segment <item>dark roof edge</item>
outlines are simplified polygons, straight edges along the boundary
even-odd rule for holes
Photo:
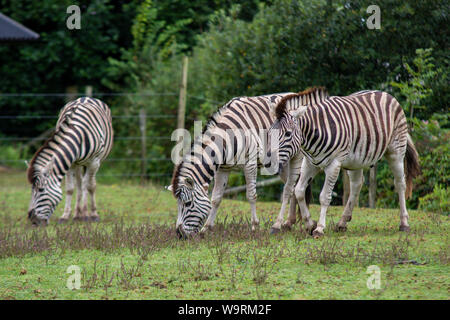
[[[18,22],[12,19],[5,15],[0,12],[0,19],[3,19],[12,25],[13,25],[19,29],[24,33],[26,34],[26,37],[6,37],[0,38],[3,40],[16,39],[20,39],[20,40],[24,39],[31,40],[36,40],[40,38],[40,35],[37,33],[24,26]]]

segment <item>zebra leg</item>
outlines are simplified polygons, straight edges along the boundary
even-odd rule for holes
[[[286,208],[289,201],[293,192],[293,188],[294,186],[292,182],[292,178],[290,176],[290,171],[288,175],[286,178],[283,190],[282,198],[282,202],[278,217],[273,225],[270,230],[270,234],[275,234],[281,231],[281,227],[285,225],[283,225]],[[286,169],[287,172],[290,169]]]
[[[244,167],[244,171],[246,182],[246,195],[251,207],[251,215],[252,231],[255,231],[258,225],[259,225],[259,221],[256,214],[256,203],[257,195],[256,190],[257,168],[256,162],[251,164]]]
[[[324,229],[326,225],[326,216],[327,210],[331,201],[333,189],[339,175],[341,164],[339,161],[335,160],[325,168],[325,181],[320,196],[320,200],[321,208],[319,220],[316,228],[313,232],[313,237],[316,238],[323,236],[324,232]]]
[[[71,206],[72,198],[74,190],[74,169],[72,168],[67,172],[66,177],[66,201],[63,215],[62,215],[58,221],[58,223],[63,223],[67,222],[70,217],[71,213]]]
[[[87,213],[87,220],[98,222],[100,219],[96,209],[95,193],[96,189],[96,174],[100,166],[100,161],[94,161],[91,165],[87,167],[86,174],[85,173],[86,185],[86,190],[88,191],[90,199],[90,211],[88,215]],[[87,199],[86,201],[86,206],[87,204]]]
[[[296,222],[296,200],[294,194],[294,193],[295,183],[292,189],[291,197],[289,199],[289,208],[287,221],[283,224],[283,228],[290,229]]]
[[[316,228],[317,224],[314,220],[311,219],[310,213],[306,203],[305,192],[306,194],[306,189],[308,185],[319,171],[319,168],[315,166],[305,159],[303,160],[301,171],[300,178],[295,188],[295,196],[299,205],[300,210],[302,219],[305,223],[306,232],[311,233]]]
[[[342,216],[340,220],[336,226],[335,231],[347,231],[347,222],[351,221],[352,217],[352,212],[358,198],[364,180],[363,171],[362,169],[358,170],[347,170],[350,182],[350,194],[347,202]]]
[[[83,171],[84,167],[82,166],[78,166],[75,170],[75,176],[77,191],[76,201],[75,208],[75,212],[73,220],[77,221],[84,220],[84,216],[83,207],[85,200],[85,195],[83,191]]]
[[[406,186],[404,170],[404,155],[396,153],[386,153],[386,158],[394,176],[394,180],[395,188],[398,194],[399,199],[400,213],[400,224],[399,231],[409,231],[410,227],[408,223],[409,216],[406,207],[406,203],[405,196]]]
[[[292,225],[296,224],[296,200],[294,196],[294,192],[295,184],[299,178],[301,167],[303,159],[303,154],[299,154],[290,161],[289,170],[290,175],[292,183],[292,189],[290,193],[290,199],[289,197],[290,205],[289,212],[287,220],[283,225],[284,228],[290,229]],[[300,226],[301,229],[301,223]]]
[[[298,178],[300,165],[301,163],[302,157],[294,157],[288,164],[287,169],[282,170],[287,172],[287,178],[285,173],[279,176],[284,180],[285,184],[283,189],[282,200],[281,208],[278,216],[274,224],[271,228],[270,232],[271,234],[278,233],[281,229],[281,227],[288,229],[290,229],[293,224],[295,224],[296,219],[295,214],[295,200],[291,203],[289,213],[288,221],[284,222],[284,218],[287,205],[292,197],[294,189],[295,183]],[[293,210],[293,216],[291,215]]]
[[[200,232],[205,232],[209,229],[210,230],[214,227],[214,223],[217,213],[218,209],[223,197],[223,194],[227,185],[229,175],[230,171],[219,170],[216,173],[214,177],[214,186],[211,199],[212,204],[212,208],[207,220]]]

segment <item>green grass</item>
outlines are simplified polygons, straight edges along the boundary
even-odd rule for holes
[[[249,220],[250,212],[248,203],[244,201],[224,200],[219,211],[217,229],[205,237],[182,241],[175,237],[176,203],[171,194],[161,187],[151,186],[143,187],[130,183],[119,185],[98,185],[97,200],[101,223],[70,223],[57,226],[57,219],[62,214],[63,204],[59,205],[48,227],[36,229],[30,226],[26,218],[30,192],[23,172],[0,172],[0,299],[449,299],[449,273],[450,250],[448,217],[430,213],[410,210],[411,233],[405,234],[398,231],[399,219],[397,210],[355,208],[353,218],[346,233],[334,233],[331,228],[341,215],[342,207],[333,207],[329,210],[325,238],[316,240],[300,231],[298,225],[291,231],[272,236],[267,233],[281,205],[275,202],[258,202],[257,207],[261,225],[259,231],[251,232]],[[369,290],[366,284],[369,276],[366,268],[376,264],[381,270],[381,289]],[[81,274],[81,289],[69,290],[66,284],[70,276],[66,269],[72,265],[80,266]],[[314,219],[318,218],[318,206],[313,205],[311,211]]]

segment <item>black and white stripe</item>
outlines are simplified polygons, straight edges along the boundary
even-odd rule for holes
[[[405,191],[409,194],[412,188],[412,180],[419,172],[418,155],[408,134],[407,122],[403,110],[395,98],[385,92],[364,90],[345,97],[332,96],[315,105],[304,106],[297,95],[286,97],[276,106],[277,119],[271,127],[271,133],[278,137],[278,150],[270,151],[278,154],[281,165],[301,152],[305,157],[302,166],[300,178],[295,191],[302,213],[309,229],[315,224],[310,220],[309,213],[303,201],[306,187],[321,168],[325,171],[326,177],[323,189],[320,196],[321,210],[320,219],[314,234],[318,236],[322,235],[325,224],[326,210],[330,203],[333,188],[338,176],[340,168],[348,169],[351,186],[350,196],[342,218],[337,228],[344,231],[349,220],[363,181],[362,169],[375,165],[385,155],[395,176],[395,184],[399,195],[401,214],[401,230],[408,230],[408,216],[405,204]],[[407,166],[407,182],[405,183],[405,172],[403,162],[406,152],[409,156]]]
[[[74,177],[77,185],[77,198],[76,211],[74,219],[91,220],[98,220],[95,205],[95,175],[101,163],[107,156],[111,150],[113,143],[113,132],[110,108],[103,101],[93,98],[83,97],[66,104],[60,112],[54,133],[35,154],[30,163],[28,170],[28,179],[32,186],[32,195],[28,215],[34,224],[46,223],[62,198],[61,181],[66,175],[66,189],[67,195],[65,211],[60,221],[62,222],[68,219],[71,212],[70,205],[74,187]],[[87,198],[88,192],[91,199],[91,209],[88,213]]]

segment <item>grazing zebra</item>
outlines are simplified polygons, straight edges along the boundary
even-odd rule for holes
[[[317,227],[313,232],[314,237],[322,236],[325,225],[326,212],[331,200],[332,191],[341,168],[347,169],[350,180],[350,195],[342,216],[336,227],[336,231],[345,231],[347,222],[351,220],[353,208],[358,197],[363,181],[363,169],[375,165],[384,154],[394,175],[395,187],[399,197],[400,211],[400,231],[409,231],[408,219],[405,198],[410,196],[412,191],[412,179],[420,173],[417,152],[409,135],[405,116],[403,110],[395,98],[387,93],[378,91],[361,91],[345,97],[333,96],[314,106],[303,106],[297,93],[284,97],[275,108],[277,119],[270,128],[269,136],[278,138],[277,150],[271,150],[271,154],[277,153],[281,165],[300,152],[304,155],[300,178],[295,188],[295,195],[298,201],[303,219],[306,223],[307,230],[312,231],[315,223],[311,221],[309,212],[305,202],[305,189],[320,169],[324,169],[326,177],[320,196],[321,211]],[[406,163],[404,168],[404,158]]]
[[[96,183],[95,176],[102,162],[110,152],[113,142],[113,132],[110,108],[103,102],[94,98],[83,97],[67,103],[61,111],[53,134],[35,154],[30,163],[27,174],[32,187],[31,199],[29,207],[28,216],[34,225],[47,224],[55,208],[62,198],[61,181],[66,174],[66,202],[64,213],[58,222],[64,222],[69,219],[71,212],[71,201],[74,188],[74,176],[76,180],[77,191],[76,206],[74,220],[86,220],[98,221],[99,217],[96,211],[95,195]],[[87,206],[87,193],[89,193],[91,204],[89,213]]]
[[[232,99],[215,113],[205,127],[201,136],[194,143],[191,153],[184,156],[182,161],[175,167],[172,183],[169,187],[178,201],[178,209],[177,232],[180,237],[186,237],[199,231],[207,217],[207,221],[201,231],[212,228],[228,179],[230,171],[236,169],[243,169],[246,181],[246,195],[251,207],[253,231],[259,223],[256,213],[256,184],[257,170],[261,163],[259,159],[264,155],[268,129],[274,120],[274,116],[270,114],[270,106],[275,104],[285,96],[292,93],[285,93],[251,97],[240,97]],[[283,192],[282,205],[279,216],[271,231],[280,230],[284,218],[284,214],[287,204],[293,193],[293,189],[299,173],[301,161],[301,155],[291,161],[287,167],[281,174],[282,180],[286,183]],[[284,226],[288,227],[295,222],[295,201],[292,200],[289,212],[289,219]],[[208,197],[208,187],[214,176],[214,184],[211,201]]]

